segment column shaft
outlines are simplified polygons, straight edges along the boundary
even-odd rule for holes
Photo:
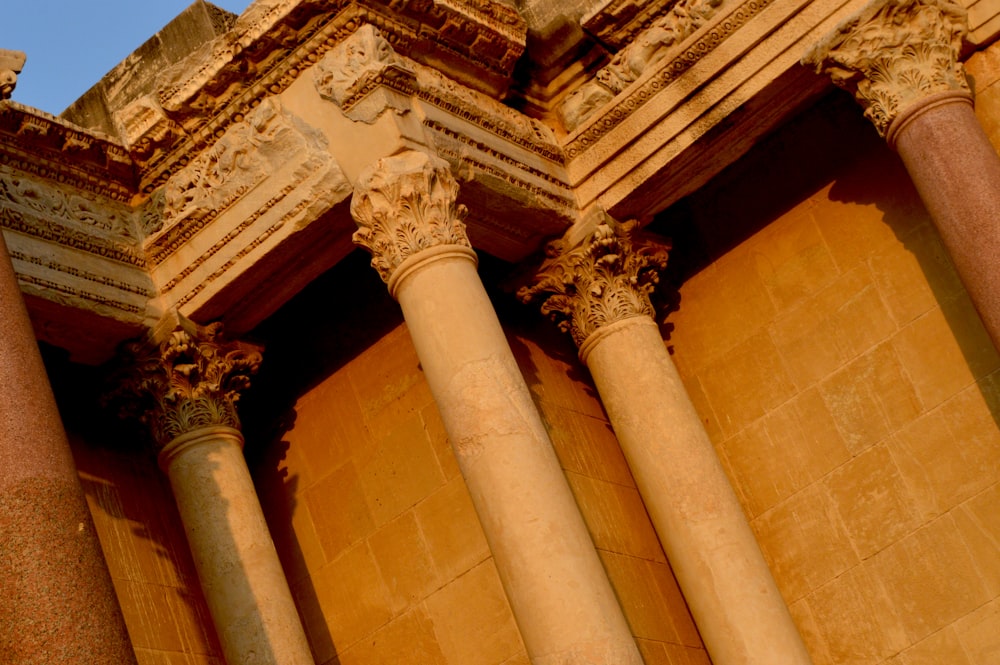
[[[765,562],[739,502],[662,341],[657,326],[648,316],[640,315],[613,323],[593,334],[581,349],[639,490],[714,665],[809,665],[811,660]]]
[[[203,591],[228,663],[236,665],[313,665],[314,661],[271,538],[242,452],[243,438],[238,430],[223,425],[198,429],[176,438],[160,452],[160,462],[169,477]]]
[[[967,94],[947,94],[928,99],[895,122],[888,136],[904,163],[938,229],[961,278],[996,347],[1000,350],[1000,158],[979,124]]]
[[[477,511],[533,665],[639,665],[642,661],[535,406],[474,266],[474,253],[463,247],[436,247],[409,258],[396,272],[395,291],[419,357]]]
[[[0,444],[0,652],[5,663],[24,665],[31,663],[87,663],[116,665],[136,662],[117,600],[28,317],[3,238],[0,233]]]

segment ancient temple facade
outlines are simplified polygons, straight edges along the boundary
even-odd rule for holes
[[[1000,0],[255,0],[240,17],[198,0],[58,117],[16,102],[25,54],[0,50],[0,657],[3,664],[300,665],[987,665],[1000,663],[1000,51]]]

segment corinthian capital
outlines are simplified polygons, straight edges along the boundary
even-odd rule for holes
[[[969,90],[958,56],[967,27],[967,17],[964,8],[950,0],[877,0],[844,23],[803,57],[803,64],[813,66],[817,72],[829,74],[835,84],[852,92],[864,109],[865,114],[884,138],[892,122],[910,106],[935,93]]]
[[[641,315],[654,316],[654,311],[649,296],[658,281],[659,274],[667,265],[669,244],[638,232],[634,222],[618,223],[606,216],[581,243],[573,245],[565,239],[551,241],[546,248],[546,258],[537,272],[534,284],[520,288],[517,296],[525,303],[541,301],[541,311],[557,322],[561,330],[570,332],[576,344],[581,347],[589,337],[603,327],[618,321]]]
[[[445,161],[421,152],[407,151],[400,154],[381,159],[362,173],[357,182],[351,205],[351,212],[359,228],[353,235],[353,241],[373,253],[371,264],[387,283],[400,265],[408,258],[426,249],[438,246],[455,245],[471,248],[463,220],[466,208],[456,204],[458,185]]]
[[[149,426],[155,442],[161,448],[178,436],[206,427],[223,425],[239,429],[239,421],[236,406],[241,391],[249,387],[249,378],[257,369],[261,360],[260,349],[250,344],[224,340],[221,334],[221,322],[202,327],[182,317],[176,327],[159,343],[144,341],[127,344],[123,349],[121,369],[116,377],[117,385],[105,401],[118,405],[122,416],[134,416]]]

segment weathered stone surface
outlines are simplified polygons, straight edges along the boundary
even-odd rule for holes
[[[17,80],[17,76],[21,71],[26,60],[26,56],[23,52],[4,49],[0,49],[0,100],[9,99],[16,85]]]

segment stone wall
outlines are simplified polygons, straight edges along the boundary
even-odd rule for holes
[[[225,665],[167,478],[158,467],[155,454],[141,432],[120,425],[96,404],[101,379],[100,372],[63,362],[50,353],[46,361],[66,427],[75,461],[139,665]]]
[[[820,104],[655,224],[674,237],[681,289],[669,342],[679,369],[734,484],[764,552],[817,664],[989,663],[1000,647],[1000,523],[997,508],[1000,497],[1000,362],[900,162],[876,137],[847,97],[838,93]]]

